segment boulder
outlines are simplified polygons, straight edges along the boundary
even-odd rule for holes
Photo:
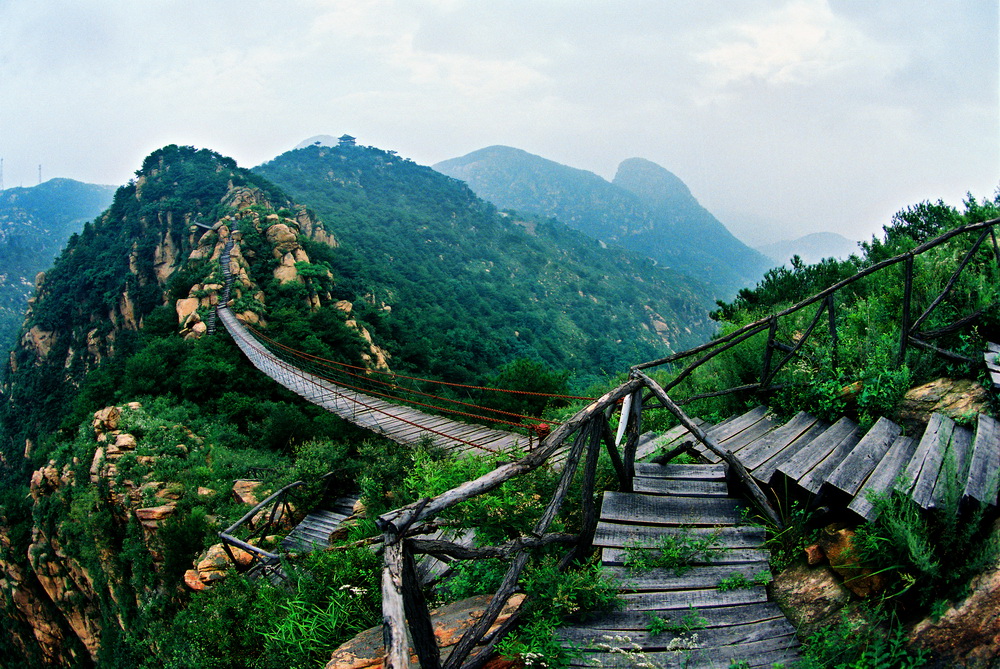
[[[100,433],[116,430],[118,426],[119,419],[121,415],[120,407],[110,406],[99,410],[94,413],[94,419],[92,424],[95,432]]]
[[[885,575],[863,564],[857,559],[854,544],[855,530],[834,524],[824,528],[819,544],[830,563],[832,569],[844,579],[844,585],[852,592],[860,597],[865,598],[884,591],[888,583]]]
[[[233,497],[237,502],[251,506],[257,505],[260,501],[257,496],[256,491],[263,483],[259,481],[245,480],[238,480],[234,482],[232,490]]]
[[[952,418],[967,418],[986,411],[989,403],[989,395],[986,389],[975,380],[940,378],[929,383],[911,389],[907,392],[897,408],[897,420],[908,427],[915,427],[926,424],[933,413],[941,413]]]
[[[185,324],[191,315],[196,313],[199,306],[199,299],[195,297],[178,299],[175,306],[179,324]]]
[[[115,439],[114,446],[120,450],[135,450],[137,443],[136,439],[132,434],[126,433],[119,433]]]
[[[1000,569],[992,569],[973,579],[970,585],[970,594],[964,601],[951,607],[937,619],[927,618],[916,624],[910,634],[910,641],[913,646],[930,651],[942,663],[936,666],[969,667],[994,667],[1000,665]]]
[[[486,594],[455,602],[431,611],[431,620],[436,638],[444,659],[466,630],[473,625],[482,615],[492,598]],[[382,627],[378,626],[361,633],[335,650],[330,660],[326,665],[326,669],[361,669],[381,667],[384,653]],[[508,600],[490,630],[491,632],[507,620],[519,609],[525,598],[524,594],[515,594]],[[411,658],[411,664],[417,667],[417,659],[414,654]]]
[[[772,596],[785,614],[796,628],[801,639],[806,638],[821,628],[831,623],[833,619],[850,601],[851,593],[841,582],[835,573],[828,566],[812,567],[800,563],[786,569],[775,577],[770,587]]]

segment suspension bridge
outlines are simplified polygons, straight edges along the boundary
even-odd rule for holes
[[[871,274],[900,264],[904,267],[899,361],[911,346],[970,365],[969,357],[929,342],[975,323],[986,308],[931,331],[919,329],[954,287],[960,275],[992,238],[992,255],[1000,266],[995,220],[955,228],[900,255],[872,265],[793,306],[690,350],[633,367],[628,380],[599,398],[589,400],[588,405],[533,445],[527,436],[450,419],[392,402],[391,392],[370,393],[353,383],[340,383],[285,359],[289,356],[326,366],[339,364],[284,349],[243,325],[227,307],[232,240],[228,241],[221,258],[228,286],[217,316],[253,365],[285,387],[350,421],[408,445],[427,439],[458,454],[532,447],[523,457],[444,493],[386,513],[376,519],[384,549],[383,600],[385,667],[409,667],[412,655],[427,669],[473,669],[480,668],[518,616],[491,632],[499,612],[516,590],[531,549],[550,543],[569,544],[562,566],[600,547],[605,572],[620,584],[627,610],[562,630],[564,644],[586,646],[579,666],[715,666],[733,661],[749,667],[796,661],[798,640],[759,582],[744,592],[725,594],[717,588],[726,571],[746,576],[767,569],[762,532],[739,527],[739,510],[748,500],[769,523],[780,529],[784,523],[773,507],[776,488],[814,504],[831,503],[860,521],[878,515],[871,496],[897,490],[925,509],[943,506],[996,505],[1000,447],[1000,425],[981,415],[975,431],[936,414],[921,438],[907,436],[892,422],[882,418],[866,433],[847,418],[829,424],[803,412],[783,422],[762,406],[714,425],[690,418],[668,393],[716,355],[767,331],[759,381],[687,397],[683,403],[734,393],[764,395],[775,390],[777,373],[790,361],[803,355],[803,346],[826,314],[834,357],[838,343],[835,299],[837,292]],[[418,538],[442,512],[548,463],[559,461],[561,479],[532,532],[502,545],[476,548],[462,542]],[[448,559],[505,558],[510,567],[489,606],[444,658],[436,640],[414,564],[421,554]],[[622,569],[623,550],[649,540],[693,531],[719,534],[726,552],[694,565],[691,574],[659,572],[636,576]],[[912,314],[913,258],[966,233],[979,233],[940,294],[914,319]],[[697,640],[687,630],[653,634],[643,627],[647,613],[674,617],[683,609],[705,622]],[[644,410],[667,409],[681,425],[657,440],[644,439],[641,427]],[[574,536],[549,531],[554,519],[577,486],[581,530]],[[600,451],[605,450],[617,475],[619,492],[605,492],[598,506],[595,474]],[[779,321],[818,304],[809,326],[787,343],[778,340]],[[660,448],[663,462],[687,451],[703,464],[665,467],[636,461]],[[694,361],[674,372],[663,386],[643,371],[693,357]],[[510,414],[493,418],[494,423],[518,426],[523,418]],[[453,412],[467,416],[484,407],[469,404]],[[617,439],[610,421],[620,414]],[[352,370],[367,379],[371,370]],[[995,352],[985,362],[995,366]]]

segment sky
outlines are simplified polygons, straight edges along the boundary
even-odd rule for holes
[[[259,165],[314,135],[350,133],[362,144],[396,151],[426,165],[496,144],[511,146],[612,179],[619,161],[639,155],[679,175],[699,200],[738,236],[754,244],[828,230],[858,240],[879,232],[896,211],[927,199],[960,205],[966,193],[992,199],[1000,182],[998,3],[994,0],[613,0],[141,0],[0,0],[0,149],[5,187],[36,185],[41,178],[66,177],[94,183],[123,184],[148,153],[168,143],[206,147],[235,158],[244,168]]]

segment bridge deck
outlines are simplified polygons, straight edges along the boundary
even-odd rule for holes
[[[434,445],[459,453],[486,453],[528,447],[528,438],[522,435],[461,422],[425,413],[345,388],[303,371],[276,357],[254,338],[227,307],[219,307],[218,316],[237,344],[254,366],[289,390],[355,424],[383,435],[401,444],[414,445],[428,437]]]

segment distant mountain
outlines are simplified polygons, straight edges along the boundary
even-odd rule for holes
[[[758,251],[774,261],[775,265],[787,264],[793,255],[798,255],[806,264],[814,264],[825,258],[845,259],[859,250],[858,243],[835,233],[827,232],[821,232],[811,234],[795,239],[757,246]]]
[[[12,188],[0,191],[0,347],[5,349],[11,345],[22,322],[27,301],[34,291],[34,283],[37,273],[48,269],[71,235],[80,231],[86,222],[91,220],[111,203],[116,187],[88,184],[69,179],[58,178],[27,188]]]
[[[511,147],[493,146],[433,165],[435,170],[466,182],[476,194],[503,209],[511,209],[555,218],[588,235],[645,255],[666,266],[715,286],[717,297],[727,297],[740,288],[754,284],[772,263],[736,238],[713,215],[701,206],[681,180],[665,169],[647,160],[636,158],[623,161],[612,183],[588,171],[572,168]]]

